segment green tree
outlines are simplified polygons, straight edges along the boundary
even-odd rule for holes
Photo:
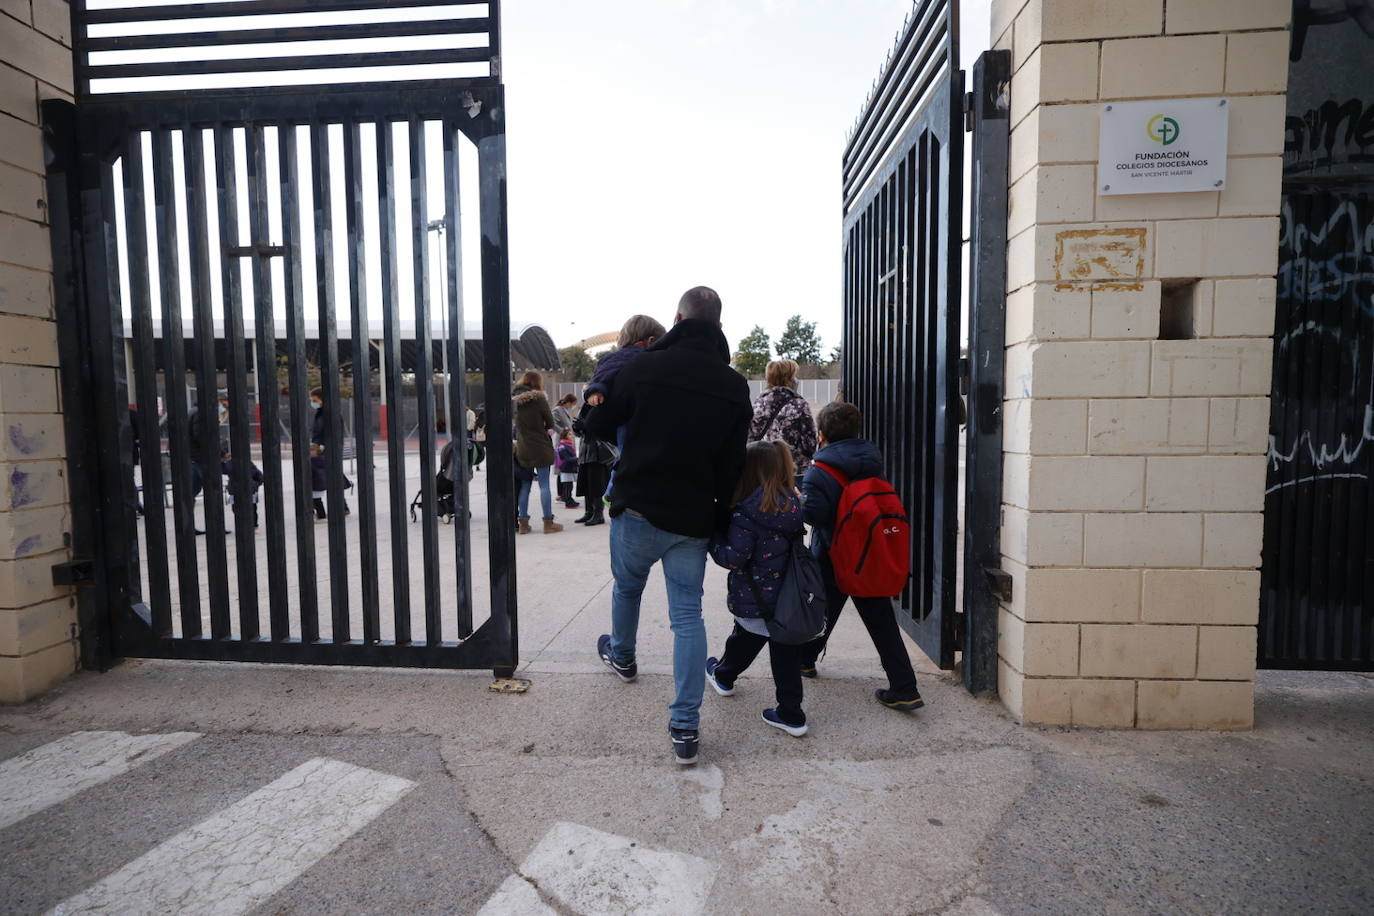
[[[837,364],[842,362],[842,357],[843,355],[841,346],[837,345],[832,350],[829,359],[829,364]]]
[[[595,360],[582,348],[574,345],[559,349],[558,354],[563,371],[572,374],[572,381],[581,382],[589,381],[592,377],[595,367]]]
[[[746,376],[760,376],[764,373],[771,358],[772,347],[770,338],[761,326],[757,325],[739,342],[735,361],[737,369]]]
[[[804,322],[799,314],[789,318],[777,345],[777,351],[780,358],[792,359],[803,365],[816,365],[821,362],[822,342],[816,331],[816,322]]]

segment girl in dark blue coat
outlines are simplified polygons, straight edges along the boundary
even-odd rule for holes
[[[799,738],[807,732],[806,718],[802,708],[801,647],[784,645],[769,640],[764,616],[771,616],[787,564],[792,541],[805,535],[800,500],[795,489],[793,463],[789,447],[784,442],[756,442],[748,447],[744,470],[735,497],[727,534],[712,540],[710,551],[715,563],[730,570],[727,585],[727,604],[736,621],[721,658],[709,657],[706,663],[707,680],[720,696],[732,696],[736,679],[749,667],[766,643],[769,647],[778,706],[762,710],[763,721]]]

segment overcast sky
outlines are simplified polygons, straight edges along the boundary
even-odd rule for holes
[[[725,302],[724,325],[732,347],[757,323],[775,339],[793,313],[818,323],[826,354],[839,340],[842,297],[840,167],[846,137],[913,4],[909,0],[509,0],[503,4],[503,76],[506,83],[512,314],[516,321],[542,323],[560,346],[618,328],[629,315],[642,312],[670,323],[679,294],[698,283],[716,287]],[[988,42],[988,0],[962,0],[962,58],[967,70]],[[306,317],[314,317],[315,270],[309,181],[300,182]],[[394,19],[405,11],[380,11],[267,17],[276,25]],[[412,318],[410,237],[397,233],[402,318]],[[370,226],[376,223],[372,125],[364,126],[364,191]],[[369,235],[368,303],[375,319],[380,305],[380,253],[373,230]],[[187,23],[94,26],[91,35],[188,29]],[[184,202],[179,206],[183,301],[192,302]],[[336,209],[342,213],[342,133],[332,127]],[[477,261],[476,207],[464,212],[465,262]],[[274,183],[269,189],[271,238],[280,240],[280,196]],[[345,301],[344,236],[335,237],[340,302]],[[430,182],[430,218],[443,213],[442,182]],[[464,273],[469,304],[481,302],[478,272]],[[277,170],[276,128],[267,129],[268,173]],[[402,51],[425,39],[361,39]],[[240,182],[241,243],[247,243],[247,187]],[[437,124],[428,137],[432,173],[440,170]],[[237,56],[236,48],[164,52],[158,54]],[[279,320],[285,286],[281,263],[273,264]],[[403,155],[396,162],[397,187],[406,188],[410,171]],[[399,194],[398,223],[409,225],[409,196]],[[144,59],[149,52],[100,52],[108,64],[121,55]],[[441,314],[442,274],[435,272],[435,315]],[[120,246],[126,311],[130,308],[126,259]],[[240,175],[247,167],[242,131],[237,136]],[[129,6],[127,0],[92,0],[92,7]],[[205,86],[239,77],[194,77]],[[156,263],[155,224],[145,226]],[[469,162],[462,170],[465,186],[477,177]],[[221,315],[222,295],[214,286],[212,308]],[[405,126],[395,127],[399,150],[405,147]],[[175,182],[180,189],[185,168],[177,159]],[[151,147],[146,144],[146,174],[151,182]],[[217,249],[218,229],[212,220],[209,241]],[[214,151],[206,149],[212,188]],[[150,293],[156,310],[161,297],[155,283]],[[468,187],[463,200],[476,201],[475,187]],[[309,137],[299,139],[305,162]],[[450,16],[449,7],[425,11]]]
[[[792,313],[817,321],[827,350],[839,341],[841,297],[840,161],[845,137],[912,3],[905,0],[509,0],[504,5],[504,73],[508,94],[508,148],[513,314],[546,325],[559,345],[617,328],[630,315],[640,311],[670,322],[678,296],[693,284],[709,284],[723,295],[725,330],[733,346],[757,322],[775,338]],[[987,45],[987,0],[964,0],[965,54]]]

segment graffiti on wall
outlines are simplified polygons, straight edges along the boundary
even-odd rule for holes
[[[1270,439],[1270,493],[1300,485],[1329,480],[1368,480],[1374,471],[1374,197],[1352,194],[1292,194],[1285,196],[1281,224],[1277,335],[1275,340],[1274,417]]]
[[[1285,173],[1290,174],[1374,174],[1374,0],[1295,0],[1285,139]]]

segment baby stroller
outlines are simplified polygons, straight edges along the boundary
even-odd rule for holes
[[[445,445],[440,457],[440,467],[435,479],[436,515],[446,523],[452,523],[456,510],[454,499],[455,484],[453,478],[455,474],[452,467],[455,448],[455,442],[451,441]],[[415,522],[423,505],[424,491],[422,487],[416,494],[409,507],[410,519]],[[474,443],[469,442],[467,449],[469,476],[474,465]]]

